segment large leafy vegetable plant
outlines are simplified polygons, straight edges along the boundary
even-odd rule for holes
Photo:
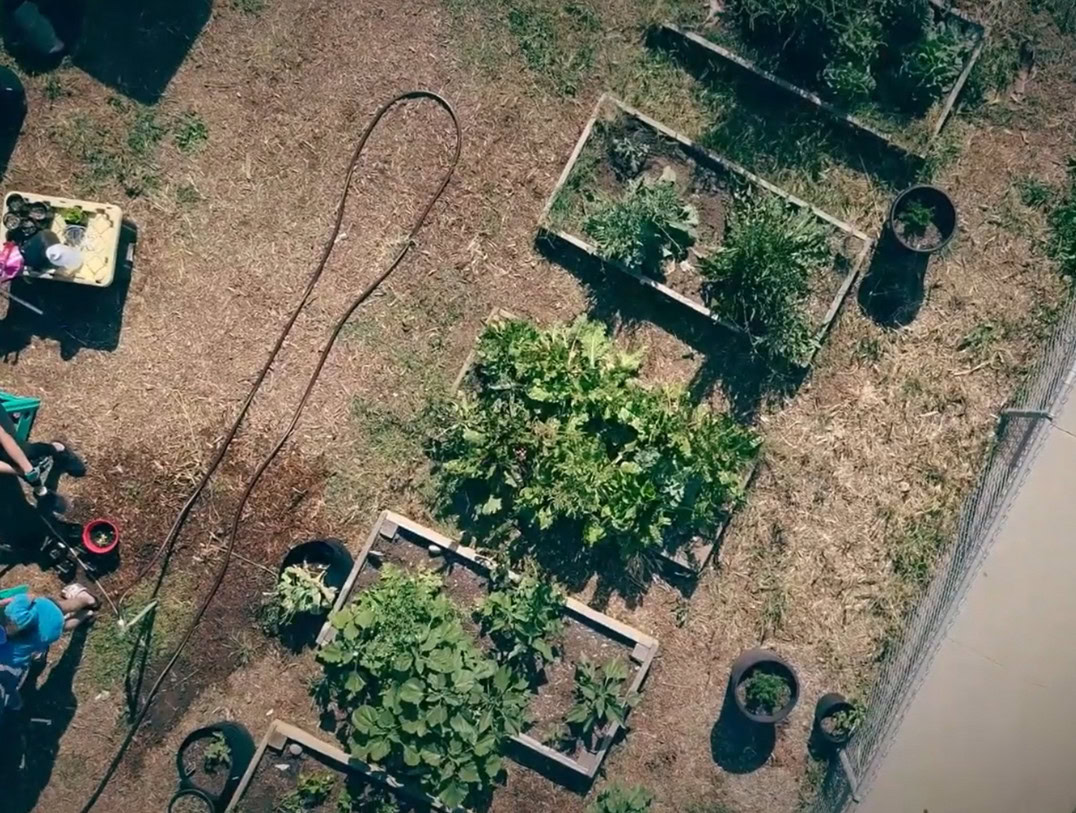
[[[304,615],[323,612],[331,608],[336,596],[336,589],[325,583],[326,567],[317,565],[299,564],[289,566],[283,570],[273,590],[264,594],[265,600],[261,609],[261,619],[264,629],[270,633],[277,633]]]
[[[716,251],[701,261],[699,271],[708,282],[707,293],[711,309],[722,318],[741,328],[750,338],[756,349],[766,357],[797,362],[810,350],[813,341],[805,312],[810,277],[831,260],[826,231],[808,211],[797,212],[774,195],[743,197],[730,214],[724,241]]]
[[[600,254],[606,259],[620,262],[631,270],[653,274],[660,270],[661,261],[669,256],[681,260],[695,240],[699,217],[695,208],[681,201],[676,184],[675,172],[667,167],[659,179],[643,177],[632,180],[619,200],[605,200],[583,223],[584,232],[595,240]]]
[[[379,764],[398,778],[411,778],[450,807],[475,802],[488,794],[502,773],[501,750],[505,740],[523,729],[528,698],[527,681],[483,653],[462,625],[459,611],[443,592],[440,577],[428,572],[406,573],[391,565],[383,566],[378,583],[362,591],[357,601],[332,616],[335,638],[318,652],[325,673],[316,691],[321,701],[344,717],[338,732],[348,743],[354,757]]]
[[[628,710],[638,702],[640,695],[633,693],[622,693],[622,687],[629,674],[626,664],[620,660],[610,660],[600,667],[586,659],[576,665],[574,691],[575,701],[565,719],[574,727],[585,741],[591,740],[594,735],[600,733],[611,721],[625,726]]]
[[[712,530],[743,496],[741,474],[759,446],[756,435],[727,417],[693,406],[681,390],[644,388],[637,378],[642,357],[617,351],[601,325],[581,319],[570,325],[541,330],[526,321],[504,320],[490,324],[479,339],[471,388],[447,406],[430,452],[439,466],[438,481],[444,500],[459,516],[467,537],[486,547],[514,542],[573,558],[583,550],[600,546],[630,562],[641,555]]]
[[[519,666],[523,671],[532,674],[538,672],[542,665],[553,661],[558,639],[563,631],[564,593],[551,582],[531,574],[520,576],[518,583],[513,582],[505,568],[494,572],[495,589],[484,598],[475,613],[485,633],[495,642],[501,661]]]
[[[652,794],[641,785],[629,786],[613,783],[604,788],[598,795],[595,801],[588,805],[585,813],[647,813],[650,809],[653,799]]]

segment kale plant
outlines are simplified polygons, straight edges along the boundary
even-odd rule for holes
[[[758,714],[771,715],[776,711],[783,708],[789,701],[791,697],[791,689],[786,679],[780,675],[762,671],[755,671],[743,684],[745,705],[749,712]]]
[[[639,696],[633,693],[622,696],[622,687],[629,674],[627,666],[620,660],[609,660],[600,669],[587,659],[576,665],[574,693],[575,701],[565,718],[570,725],[574,726],[584,740],[589,741],[595,734],[600,734],[608,723],[615,722],[622,726],[626,725],[627,711],[638,702]]]
[[[723,244],[700,263],[700,272],[708,281],[709,305],[716,315],[742,329],[762,355],[773,360],[797,362],[810,351],[813,341],[805,310],[810,277],[831,260],[826,231],[809,211],[797,212],[777,196],[759,195],[739,199],[729,217]]]
[[[297,564],[284,568],[273,590],[265,594],[265,601],[261,609],[261,620],[263,628],[271,634],[277,633],[303,615],[322,612],[331,608],[336,596],[336,589],[325,584],[326,567],[303,564]]]
[[[742,498],[741,473],[757,451],[758,437],[726,416],[695,407],[683,391],[645,388],[637,381],[641,357],[617,351],[602,325],[581,319],[571,325],[542,330],[525,321],[507,320],[489,324],[478,342],[472,389],[447,406],[439,424],[444,427],[431,443],[442,500],[458,514],[468,539],[489,547],[514,543],[550,552],[567,561],[599,545],[629,563],[646,553],[713,530]]]
[[[605,200],[583,223],[583,231],[594,239],[600,254],[604,259],[620,262],[632,271],[659,274],[661,261],[667,258],[682,259],[695,240],[699,214],[693,207],[682,202],[676,185],[674,172],[668,167],[657,181],[643,176],[632,181],[619,201]]]
[[[496,589],[485,598],[475,612],[483,631],[491,637],[503,662],[520,665],[525,671],[532,673],[539,671],[539,662],[547,664],[554,660],[556,640],[563,632],[564,593],[553,584],[534,575],[523,575],[516,584],[504,571],[495,574]]]

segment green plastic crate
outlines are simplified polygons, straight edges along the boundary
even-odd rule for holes
[[[41,403],[40,399],[21,397],[0,390],[0,405],[11,418],[16,428],[16,439],[21,442],[27,442],[29,437],[32,426]]]

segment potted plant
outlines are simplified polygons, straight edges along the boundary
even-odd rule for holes
[[[945,247],[952,239],[955,234],[957,223],[956,209],[951,199],[942,189],[929,185],[916,185],[900,193],[891,206],[886,225],[900,246],[912,252],[920,254],[932,254]]]
[[[199,811],[204,809],[196,806],[198,795],[208,800],[212,811],[226,808],[255,752],[256,747],[252,736],[243,725],[229,721],[222,721],[195,730],[185,738],[177,752],[176,764],[181,792],[189,792],[192,796],[186,807],[177,808],[169,807],[169,811]]]
[[[341,541],[332,539],[306,541],[292,547],[282,562],[276,585],[267,593],[261,611],[262,626],[268,634],[284,634],[292,645],[300,645],[315,635],[322,619],[331,610],[339,590],[347,579],[353,564],[353,557]]]
[[[835,692],[823,695],[817,702],[815,712],[815,724],[818,734],[825,743],[835,747],[842,747],[847,744],[862,720],[863,712],[862,706],[846,699],[844,695]]]
[[[83,526],[82,535],[82,544],[87,551],[95,555],[104,556],[113,552],[118,545],[119,537],[119,530],[117,525],[114,521],[104,518],[98,518],[90,521]]]
[[[793,667],[774,652],[760,649],[752,649],[742,654],[733,664],[730,676],[730,683],[736,707],[750,721],[761,724],[775,724],[784,720],[794,708],[799,696],[799,682]]]

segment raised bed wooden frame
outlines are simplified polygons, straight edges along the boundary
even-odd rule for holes
[[[875,126],[844,110],[839,106],[764,69],[751,60],[697,34],[683,29],[671,23],[665,23],[660,27],[663,33],[700,49],[712,56],[746,71],[826,112],[841,122],[880,141],[887,147],[919,161],[925,159],[925,154],[902,142],[897,137],[883,132]],[[976,43],[953,87],[948,94],[931,128],[926,143],[927,148],[940,133],[949,119],[971,72],[982,53],[988,32],[985,25],[955,9],[946,6],[936,0],[930,0],[931,4],[942,13],[957,18],[976,33]]]
[[[722,538],[731,518],[731,515],[716,528],[711,538],[696,537],[690,542],[671,553],[664,551],[658,552],[658,557],[670,577],[695,581],[709,563]],[[458,392],[474,362],[476,349],[472,347],[453,383],[452,392]],[[742,486],[746,493],[758,470],[762,447],[744,475]],[[494,308],[484,321],[486,325],[496,319],[518,319],[515,314],[500,308]]]
[[[339,611],[350,599],[360,572],[366,564],[370,552],[380,538],[393,539],[400,529],[440,548],[443,556],[466,561],[466,566],[485,574],[489,573],[491,563],[473,549],[394,512],[384,510],[375,524],[334,604],[333,613]],[[565,613],[596,632],[618,641],[632,645],[631,660],[637,664],[634,677],[627,688],[627,692],[639,692],[658,650],[658,640],[568,596],[565,601]],[[595,751],[584,751],[577,760],[547,746],[525,733],[516,735],[511,739],[518,747],[567,772],[575,782],[589,784],[597,774],[620,729],[615,721],[607,730]],[[316,640],[320,646],[332,640],[335,631],[327,621]]]
[[[300,728],[280,720],[274,720],[261,741],[250,763],[224,812],[231,813],[236,810],[257,771],[267,749],[282,753],[292,743],[300,745],[305,751],[315,753],[326,761],[336,766],[339,771],[359,773],[372,782],[387,788],[395,795],[402,797],[410,803],[424,805],[441,813],[472,813],[464,808],[448,808],[436,798],[403,784],[387,773],[350,755],[335,745],[323,741]]]
[[[596,260],[616,269],[667,298],[734,333],[743,334],[743,330],[738,326],[722,320],[701,302],[684,295],[654,278],[630,269],[620,263],[602,258],[596,246],[581,237],[552,226],[549,221],[550,212],[575,166],[604,107],[610,106],[659,134],[678,143],[684,152],[701,164],[738,177],[755,186],[780,197],[799,208],[807,210],[837,230],[862,242],[863,247],[855,257],[850,259],[850,267],[814,336],[813,350],[800,362],[803,367],[809,367],[822,344],[835,318],[869,255],[874,241],[865,233],[767,181],[738,164],[698,145],[682,134],[649,117],[606,92],[601,96],[585,126],[541,214],[538,227],[540,235],[562,241]]]

